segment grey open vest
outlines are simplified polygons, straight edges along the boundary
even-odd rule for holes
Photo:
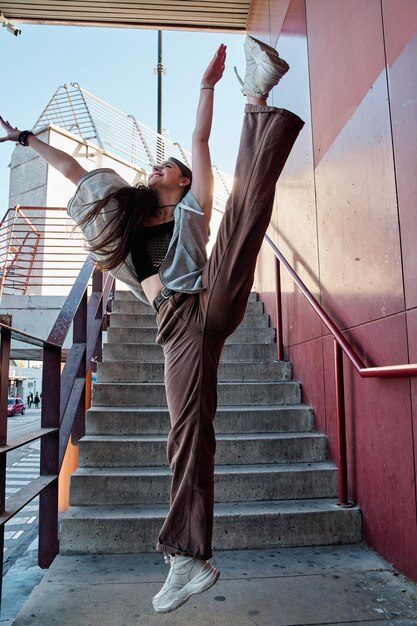
[[[206,246],[208,241],[208,235],[204,220],[204,213],[190,190],[174,210],[174,230],[167,254],[160,268],[159,273],[162,282],[168,289],[189,293],[204,291],[201,279],[201,274],[207,260]],[[67,210],[70,217],[78,224],[91,207],[92,203],[102,199],[108,194],[121,188],[130,186],[123,178],[112,169],[102,168],[87,173],[80,179],[75,194],[69,201]],[[140,300],[149,303],[138,279],[129,253],[124,262],[117,268],[109,271],[113,277],[125,283]],[[110,201],[102,210],[92,223],[82,227],[84,238],[88,241],[97,241],[108,223],[116,208],[114,201]],[[95,258],[99,263],[104,257],[96,253]]]

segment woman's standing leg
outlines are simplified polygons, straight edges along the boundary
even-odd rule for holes
[[[158,313],[158,333],[157,342],[163,345],[165,360],[165,384],[171,424],[168,440],[167,454],[172,474],[170,509],[159,535],[157,549],[166,553],[165,560],[171,564],[166,582],[153,599],[153,607],[159,613],[170,612],[182,605],[191,595],[205,591],[216,582],[220,572],[207,560],[211,557],[211,543],[213,520],[214,486],[214,457],[216,445],[213,424],[217,401],[217,369],[223,343],[216,338],[209,338],[201,328],[200,296],[178,293],[165,302]]]
[[[217,371],[223,342],[204,333],[200,323],[200,295],[176,294],[162,307],[158,316],[158,342],[163,344],[165,363],[165,384],[167,400],[171,421],[171,427],[168,439],[167,455],[172,474],[170,509],[159,535],[157,549],[166,553],[175,554],[206,560],[212,556],[211,544],[214,494],[214,457],[216,444],[213,423],[217,402]]]

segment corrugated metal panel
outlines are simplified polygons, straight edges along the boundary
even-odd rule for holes
[[[10,20],[16,22],[85,25],[125,26],[132,27],[194,29],[233,31],[245,31],[249,11],[252,0],[181,0],[150,0],[146,1],[104,0],[24,0],[4,1],[0,0],[0,11]]]

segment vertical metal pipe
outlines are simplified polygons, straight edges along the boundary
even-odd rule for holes
[[[339,501],[339,506],[349,506],[348,493],[347,468],[346,439],[345,411],[344,392],[343,361],[343,351],[335,339],[334,342],[335,381],[336,399],[337,440],[338,456],[338,479]]]
[[[9,372],[11,341],[11,331],[4,328],[2,328],[0,332],[0,445],[3,446],[7,444],[7,436],[8,414],[7,410],[8,400]],[[11,317],[3,316],[2,321],[11,326]]]
[[[104,317],[106,310],[107,303],[103,301],[103,290],[105,282],[103,272],[94,269],[92,282],[93,286],[93,293],[100,293],[101,297],[100,304],[97,310],[96,319],[102,320],[102,324],[98,335],[93,355],[95,363],[102,360],[102,343],[103,323],[105,323]],[[93,370],[91,364],[86,363],[90,370],[90,374],[95,373],[97,366],[95,364]],[[109,277],[106,273],[106,283]],[[87,346],[89,343],[89,339],[87,336]],[[91,388],[90,390],[90,398],[91,396]]]
[[[87,290],[83,295],[73,321],[73,344],[84,344],[84,354],[75,378],[84,379],[84,388],[74,418],[72,430],[72,444],[77,445],[80,438],[84,437],[85,431],[85,404],[86,386],[88,383],[86,376],[87,371],[89,368],[90,364],[86,362],[87,340]],[[94,289],[94,280],[93,282],[93,291]],[[92,383],[90,378],[89,384]]]
[[[283,332],[282,331],[282,309],[281,286],[281,282],[280,261],[275,256],[275,277],[276,299],[276,319],[277,341],[277,357],[278,361],[284,360]]]
[[[163,70],[162,47],[162,31],[158,29],[158,50],[157,73],[157,132],[162,135],[162,78]]]
[[[157,164],[161,164],[164,160],[165,156],[164,141],[162,137],[162,77],[164,72],[162,54],[162,31],[158,30],[158,51],[157,74],[157,130],[156,161]]]
[[[11,225],[8,232],[9,236],[8,240],[6,244],[6,254],[0,284],[0,302],[5,288],[10,266],[9,259],[12,247],[13,235],[15,228],[19,206],[17,204],[14,208],[14,213],[12,218]]]
[[[10,355],[11,331],[4,329],[0,330],[0,426],[0,445],[7,445],[7,426],[8,416],[7,411],[8,389],[8,382]],[[0,512],[2,513],[5,509],[6,487],[6,453],[0,456]],[[0,529],[1,570],[0,573],[0,605],[1,607],[3,570],[4,562],[4,532],[5,528],[3,523]]]
[[[0,472],[3,478],[2,479],[1,490],[0,507],[2,513],[5,509],[5,492],[6,470],[6,453],[0,459]],[[2,605],[2,584],[4,565],[4,539],[5,525],[3,524],[0,529],[0,542],[1,560],[0,583],[0,609]]]

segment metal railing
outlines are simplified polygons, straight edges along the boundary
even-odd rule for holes
[[[351,506],[348,495],[346,437],[344,391],[343,360],[344,353],[358,374],[363,378],[409,377],[417,375],[417,363],[385,366],[367,367],[351,345],[326,312],[306,286],[268,235],[265,235],[265,239],[274,252],[275,262],[276,304],[277,318],[276,322],[277,334],[277,354],[278,360],[284,360],[282,320],[281,283],[281,264],[285,267],[296,285],[333,336],[334,344],[334,357],[336,396],[337,446],[339,500],[340,506]]]
[[[13,294],[30,295],[44,293],[45,287],[53,288],[53,293],[66,292],[70,289],[85,260],[86,254],[81,232],[67,214],[64,208],[17,206],[8,210],[0,223],[0,296]]]
[[[90,392],[85,381],[91,380],[88,374],[92,357],[101,359],[103,317],[106,312],[106,304],[114,283],[114,278],[95,270],[91,261],[87,258],[47,339],[43,339],[27,334],[4,323],[0,323],[0,540],[0,548],[3,554],[5,523],[39,495],[39,537],[38,562],[41,567],[48,567],[59,552],[58,527],[58,478],[70,437],[75,444],[85,431],[86,394]],[[42,347],[43,353],[41,428],[8,440],[7,423],[8,378],[11,349],[11,340]],[[40,475],[12,496],[5,500],[6,470],[6,453],[26,445],[35,440],[41,440],[40,461]],[[72,325],[73,341],[62,372],[63,344]],[[88,289],[92,277],[92,291],[88,298]]]

